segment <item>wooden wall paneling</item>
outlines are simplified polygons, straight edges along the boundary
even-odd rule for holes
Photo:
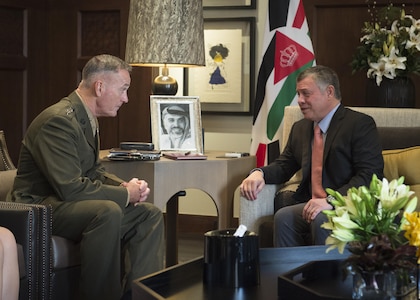
[[[124,59],[125,53],[125,46],[128,20],[129,0],[120,1],[117,6],[114,1],[110,1],[104,4],[101,0],[101,9],[90,4],[82,3],[80,14],[80,49],[79,60],[100,53],[109,53],[120,57]],[[104,118],[100,119],[101,136],[101,148],[108,148],[117,147],[121,141],[150,141],[150,115],[149,100],[151,80],[151,70],[148,68],[134,68],[131,77],[132,79],[129,91],[129,103],[121,107],[116,118]]]
[[[15,164],[17,164],[18,158],[18,154],[23,134],[24,109],[23,105],[24,101],[24,93],[22,88],[25,84],[25,70],[0,70],[0,99],[1,104],[0,115],[0,129],[5,132],[6,139],[11,158]]]
[[[39,0],[35,2],[30,0],[0,0],[0,45],[0,128],[5,130],[12,158],[16,164],[22,138],[29,124],[43,109],[59,100],[75,89],[80,80],[82,67],[91,56],[106,52],[124,58],[128,15],[129,0],[114,1],[110,0]],[[121,140],[132,140],[151,141],[149,101],[152,68],[136,68],[132,74],[132,84],[129,92],[130,102],[122,108],[117,118],[101,120],[102,147],[106,148],[117,145]]]
[[[365,92],[367,79],[366,72],[361,71],[353,74],[350,65],[351,60],[356,48],[359,44],[361,36],[361,29],[365,21],[370,21],[370,16],[365,0],[347,0],[343,1],[327,0],[304,0],[304,4],[309,26],[310,33],[314,48],[317,63],[328,66],[336,70],[340,78],[343,104],[351,106],[366,106],[366,101]],[[407,13],[412,14],[415,18],[420,18],[419,1],[414,1],[406,6]],[[389,0],[378,0],[376,6],[382,6],[388,4]],[[420,103],[420,89],[416,95],[416,102],[418,108]],[[413,76],[416,86],[420,86],[420,77]],[[398,3],[403,3],[403,1],[397,0],[391,2]]]
[[[119,130],[118,143],[124,141],[136,141],[151,142],[150,106],[149,98],[151,93],[152,80],[156,75],[156,68],[144,67],[133,67],[131,75],[131,84],[128,92],[129,102],[120,109],[118,121]],[[123,26],[121,28],[121,48],[122,52],[121,57],[125,58],[126,40],[128,21],[129,5],[129,1],[121,12],[123,22]]]
[[[1,105],[0,114],[0,129],[4,130],[6,137],[9,150],[13,161],[17,163],[17,157],[16,153],[19,148],[19,142],[22,136],[24,120],[24,108],[23,106],[26,101],[26,96],[24,92],[26,88],[26,76],[27,62],[25,45],[28,43],[25,39],[27,16],[25,8],[11,7],[2,7],[0,9],[0,101]]]
[[[51,77],[55,83],[51,84],[51,93],[55,102],[76,88],[81,78],[81,71],[88,59],[97,54],[106,53],[124,58],[128,16],[129,0],[117,1],[104,0],[76,1],[67,0],[58,2],[50,0],[51,9],[51,40],[53,57],[50,69]],[[150,112],[140,106],[146,103],[147,109],[150,86],[150,70],[145,68],[140,69],[132,72],[132,83],[128,94],[131,101],[120,109],[117,118],[100,118],[101,142],[101,148],[115,147],[123,140],[150,140],[150,129],[142,123],[135,119],[150,120]],[[60,70],[68,70],[66,76],[60,77]],[[147,114],[140,118],[136,111]],[[63,33],[62,28],[66,27]],[[59,68],[54,67],[58,64]]]
[[[95,55],[105,53],[121,57],[120,41],[121,39],[121,26],[120,9],[117,8],[109,10],[84,10],[83,8],[78,12],[79,16],[79,28],[78,43],[79,47],[78,60],[82,60],[83,64],[78,64],[82,67],[86,60],[85,58],[89,58]],[[114,147],[118,142],[118,117],[113,118],[100,119],[101,141],[101,146],[105,148]]]
[[[16,164],[23,135],[26,129],[31,112],[38,109],[46,95],[45,84],[48,80],[46,66],[46,32],[47,21],[45,15],[45,1],[39,1],[35,4],[31,1],[9,1],[1,0],[0,5],[0,101],[1,106],[0,115],[0,128],[5,130],[8,146],[12,159]]]
[[[337,4],[329,5],[317,5],[315,2],[312,12],[310,24],[310,30],[316,58],[317,64],[327,65],[335,70],[338,74],[340,78],[342,96],[342,100],[345,105],[360,106],[364,105],[364,96],[365,74],[359,73],[353,75],[350,65],[353,53],[360,40],[360,26],[368,17],[366,6],[362,5],[358,6]],[[354,18],[349,17],[354,15]]]
[[[154,76],[153,68],[147,67],[133,67],[131,75],[132,80],[129,92],[129,102],[120,108],[119,129],[120,129],[119,142],[124,141],[134,141],[151,142],[150,102],[151,88],[151,83]]]
[[[78,52],[77,36],[78,32],[78,24],[77,3],[68,0],[62,1],[57,1],[49,0],[48,14],[49,22],[49,38],[48,42],[49,58],[48,62],[50,79],[48,83],[49,102],[47,106],[55,103],[70,93],[76,88],[79,81],[78,68],[77,62]]]
[[[48,35],[48,14],[46,0],[33,3],[33,1],[27,1],[30,5],[27,10],[28,17],[27,28],[27,33],[26,33],[28,42],[27,49],[28,64],[27,81],[27,89],[25,92],[27,96],[26,113],[24,125],[24,132],[30,123],[50,102],[48,95],[48,84],[50,81],[48,69],[49,62]]]

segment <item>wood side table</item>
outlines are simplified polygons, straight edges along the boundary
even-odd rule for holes
[[[164,157],[156,161],[111,161],[106,158],[109,150],[102,150],[100,154],[103,164],[107,171],[116,175],[125,180],[129,180],[134,177],[148,181],[151,192],[147,201],[152,203],[157,207],[162,210],[170,199],[174,197],[178,192],[189,188],[201,190],[210,196],[216,206],[218,214],[218,229],[224,229],[232,227],[233,213],[233,200],[235,191],[241,182],[256,165],[256,160],[255,156],[248,156],[237,158],[219,158],[226,152],[222,151],[209,151],[204,153],[209,157],[205,160],[186,160],[180,161],[168,159]],[[172,220],[171,224],[167,224],[168,237],[173,239],[174,233],[176,237],[176,223],[177,205],[172,209],[167,206],[167,216]],[[167,253],[173,252],[177,248],[177,244],[171,243],[167,243]],[[170,262],[166,265],[171,265],[178,262],[174,261]]]

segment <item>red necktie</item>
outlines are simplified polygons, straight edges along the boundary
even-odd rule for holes
[[[312,183],[311,181],[312,187],[312,198],[326,198],[326,193],[322,185],[322,177],[323,155],[323,150],[324,146],[322,133],[318,124],[314,128],[314,133],[312,153],[312,165],[311,172]]]

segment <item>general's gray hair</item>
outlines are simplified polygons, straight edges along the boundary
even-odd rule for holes
[[[93,57],[87,62],[82,71],[82,80],[88,84],[91,78],[96,74],[104,72],[117,72],[120,70],[126,70],[131,73],[132,67],[123,60],[115,56],[110,55],[106,54],[102,54]]]

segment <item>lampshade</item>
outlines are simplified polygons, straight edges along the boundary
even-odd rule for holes
[[[163,76],[168,76],[167,71],[168,66],[188,67],[193,66],[205,66],[204,41],[204,33],[202,0],[130,0],[130,6],[127,36],[125,61],[134,66],[164,66],[164,72]]]

